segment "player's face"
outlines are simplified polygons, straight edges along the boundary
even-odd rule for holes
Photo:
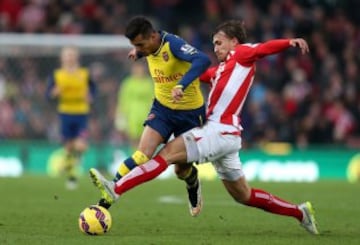
[[[217,57],[218,61],[222,62],[223,61],[225,60],[230,51],[234,50],[235,47],[238,43],[236,39],[237,38],[230,38],[222,31],[218,31],[213,37],[214,50],[215,54]]]
[[[145,56],[147,56],[153,53],[158,49],[158,45],[156,41],[156,36],[154,32],[147,37],[143,36],[142,34],[138,35],[132,40],[131,39],[132,46],[133,44],[136,49],[138,53],[139,52],[143,54]]]
[[[78,62],[78,51],[75,49],[71,47],[67,47],[63,49],[61,53],[61,61],[64,66],[70,66],[68,67],[75,66],[76,66]]]

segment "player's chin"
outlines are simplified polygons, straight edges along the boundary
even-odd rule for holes
[[[219,62],[223,62],[225,59],[225,57],[218,55],[217,54],[217,59]]]

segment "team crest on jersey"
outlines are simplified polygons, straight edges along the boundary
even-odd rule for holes
[[[166,63],[169,59],[169,56],[167,52],[165,50],[162,54],[162,56],[165,62],[166,60]]]

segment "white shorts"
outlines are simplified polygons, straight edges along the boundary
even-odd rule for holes
[[[198,127],[186,132],[182,136],[184,140],[187,152],[187,161],[201,163],[212,162],[220,178],[226,180],[235,181],[244,175],[241,166],[241,162],[239,156],[239,151],[241,148],[241,137],[240,135],[241,129],[231,125],[222,124],[215,122],[209,121],[202,127]]]

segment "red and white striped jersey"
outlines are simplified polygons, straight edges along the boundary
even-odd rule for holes
[[[278,40],[272,40],[264,43],[252,44],[238,44],[235,49],[229,53],[225,61],[221,62],[218,66],[212,67],[200,76],[200,81],[210,83],[211,87],[207,104],[207,118],[208,120],[236,126],[240,126],[240,113],[254,78],[255,72],[255,62],[259,59],[265,56],[277,53],[291,46],[288,39],[280,39]]]

